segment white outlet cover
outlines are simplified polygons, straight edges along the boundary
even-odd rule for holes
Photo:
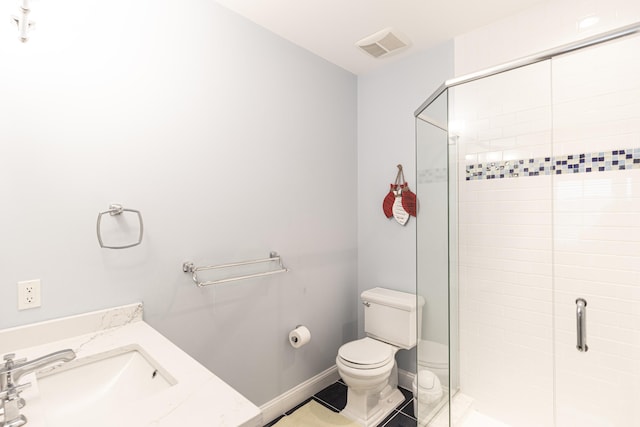
[[[40,307],[41,305],[41,284],[39,279],[34,280],[24,281],[18,282],[18,310],[22,310]]]

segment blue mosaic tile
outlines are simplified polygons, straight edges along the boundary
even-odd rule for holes
[[[489,164],[466,164],[466,181],[476,180],[512,178],[529,176],[556,175],[581,173],[602,172],[616,170],[640,169],[640,146],[639,148],[621,149],[604,152],[583,153],[551,157],[532,158],[488,163]]]

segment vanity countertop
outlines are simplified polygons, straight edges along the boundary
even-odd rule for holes
[[[145,399],[119,406],[116,411],[91,422],[92,427],[105,426],[133,427],[152,426],[236,426],[258,427],[263,424],[260,409],[142,320],[143,304],[133,304],[125,306],[92,312],[9,329],[0,330],[0,355],[15,353],[17,359],[25,358],[31,360],[58,350],[70,348],[75,351],[78,360],[127,346],[140,347],[175,379],[175,384]],[[28,419],[27,427],[47,427],[47,417],[40,401],[36,373],[23,376],[21,383],[32,382],[32,386],[21,393],[27,404],[21,411]]]

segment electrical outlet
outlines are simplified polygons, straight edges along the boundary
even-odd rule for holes
[[[41,290],[40,286],[41,284],[39,279],[34,280],[18,282],[18,310],[22,310],[34,308],[41,306]]]

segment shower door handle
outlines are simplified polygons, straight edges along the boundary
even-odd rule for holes
[[[586,343],[586,310],[587,302],[582,298],[577,298],[576,301],[576,311],[577,333],[577,342],[576,349],[581,352],[585,352],[589,349]]]

